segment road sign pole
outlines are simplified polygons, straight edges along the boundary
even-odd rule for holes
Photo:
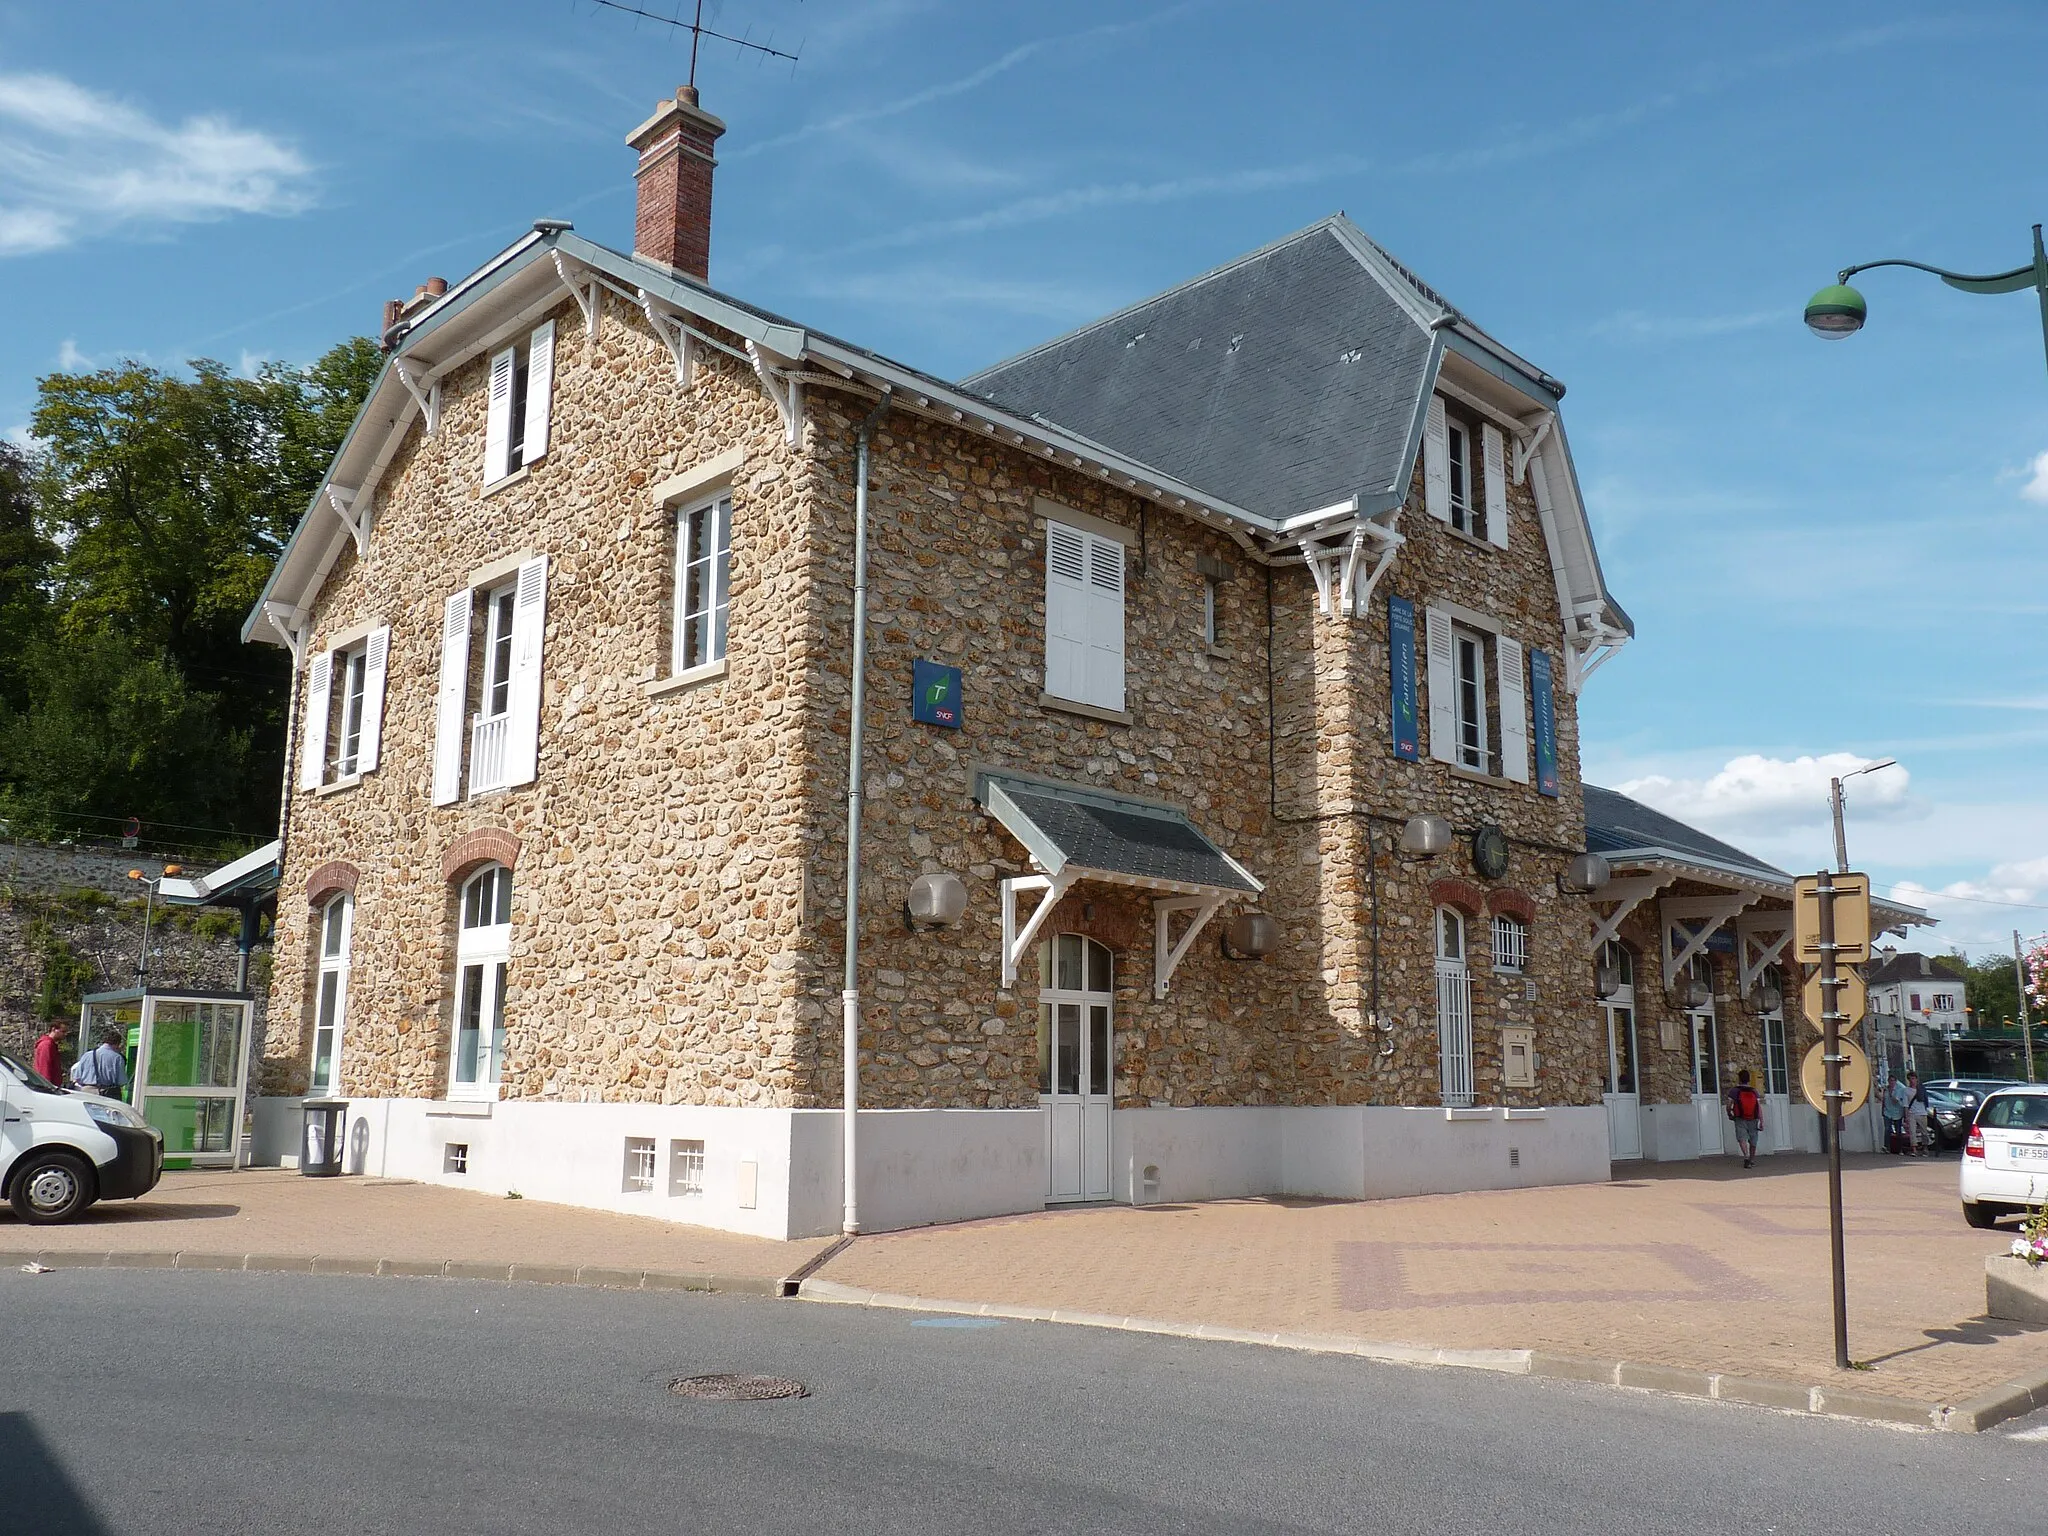
[[[1847,1334],[1841,1155],[1842,1052],[1839,1045],[1842,1016],[1838,1004],[1841,985],[1836,955],[1834,909],[1835,889],[1830,872],[1821,871],[1818,881],[1818,949],[1824,1008],[1822,1014],[1829,1155],[1828,1174],[1834,1344],[1837,1369],[1850,1369]]]

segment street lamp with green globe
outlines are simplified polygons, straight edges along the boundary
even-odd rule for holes
[[[1805,323],[1814,334],[1824,340],[1842,340],[1862,329],[1867,319],[1867,305],[1861,293],[1847,284],[1853,275],[1873,268],[1900,266],[1936,274],[1945,284],[1965,292],[1996,294],[2014,292],[2031,287],[2037,291],[2042,315],[2044,353],[2048,353],[2048,251],[2044,251],[2042,225],[2033,226],[2033,262],[2001,274],[1978,276],[1955,273],[1915,261],[1894,259],[1861,264],[1842,269],[1836,283],[1817,291],[1804,310]]]

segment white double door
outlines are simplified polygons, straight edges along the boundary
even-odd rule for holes
[[[1603,1098],[1607,1109],[1611,1160],[1634,1159],[1643,1156],[1643,1142],[1632,986],[1605,1005],[1608,1029],[1608,1072]]]
[[[1107,1200],[1111,1192],[1111,1124],[1113,1060],[1112,997],[1107,994],[1047,989],[1041,991],[1040,1050],[1041,1100],[1049,1181],[1047,1197],[1050,1202]]]
[[[1734,1150],[1732,1128],[1727,1120],[1722,1091],[1716,1012],[1711,1007],[1688,1012],[1693,1068],[1693,1103],[1698,1122],[1700,1156],[1721,1155]]]

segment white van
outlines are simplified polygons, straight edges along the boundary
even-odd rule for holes
[[[58,1087],[9,1055],[0,1052],[0,1193],[21,1220],[40,1225],[74,1220],[96,1200],[140,1197],[154,1187],[162,1174],[163,1135],[128,1104],[96,1095]]]

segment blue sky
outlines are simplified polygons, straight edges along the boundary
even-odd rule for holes
[[[724,0],[706,18],[802,50],[795,69],[707,43],[698,83],[729,126],[717,186],[713,281],[755,301],[945,375],[967,371],[1342,209],[1477,320],[1570,385],[1564,411],[1611,583],[1640,637],[1590,683],[1582,709],[1588,776],[1654,801],[1794,869],[1825,861],[1827,764],[1896,755],[1904,767],[1853,781],[1850,850],[1886,887],[1935,891],[1936,941],[1980,948],[2048,928],[2048,648],[2048,372],[2033,296],[1967,297],[1913,272],[1869,274],[1870,328],[1839,346],[1811,340],[1797,312],[1840,265],[1895,255],[1982,272],[2029,260],[2029,225],[2048,216],[2047,14],[2033,4],[1265,4]],[[578,0],[326,5],[101,3],[91,9],[0,3],[0,431],[20,431],[42,372],[119,360],[310,358],[434,273],[456,278],[544,215],[627,247],[633,196],[624,134],[684,75],[687,44],[669,29]]]

